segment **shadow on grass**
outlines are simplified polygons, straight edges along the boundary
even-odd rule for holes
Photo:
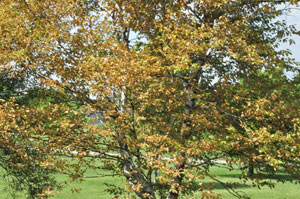
[[[215,190],[226,189],[223,184],[216,182],[206,182],[208,183],[203,183],[204,186],[210,187]],[[252,188],[250,187],[252,186],[241,183],[238,183],[234,182],[235,183],[227,183],[227,186],[237,189],[235,188]]]
[[[273,175],[271,174],[262,173],[258,174],[254,174],[254,176],[253,177],[261,179],[271,179],[275,180],[292,181],[300,181],[300,179],[296,177],[283,172],[276,172],[278,173]],[[239,179],[241,175],[239,174],[229,173],[225,173],[227,174],[218,174],[219,177],[230,178],[234,178]]]
[[[234,178],[239,179],[239,178],[241,175],[242,174],[230,173],[227,173],[223,174],[219,174],[216,176],[227,178]]]
[[[283,174],[269,175],[267,174],[262,176],[266,179],[282,180],[287,181],[300,181],[300,179],[294,176],[292,176],[287,174]]]

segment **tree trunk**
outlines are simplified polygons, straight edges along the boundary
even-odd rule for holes
[[[249,161],[248,172],[248,176],[250,176],[250,177],[254,175],[254,167],[252,161]]]
[[[146,178],[140,170],[136,168],[136,167],[133,161],[126,150],[121,150],[121,155],[123,159],[124,163],[123,169],[124,175],[128,181],[133,191],[142,199],[156,199],[155,192],[152,186],[151,178],[151,174],[150,173],[150,178],[148,177]],[[138,186],[142,185],[141,186],[141,187]]]
[[[171,185],[168,195],[166,199],[178,199],[179,197],[179,187],[177,187],[182,185],[182,182],[184,177],[184,173],[183,173],[186,161],[186,159],[184,159],[184,161],[178,165],[177,166],[176,164],[174,169],[177,171],[182,172],[179,176],[176,176],[175,181],[175,187],[171,187],[173,186]],[[180,155],[183,157],[185,157],[185,154],[183,153]]]

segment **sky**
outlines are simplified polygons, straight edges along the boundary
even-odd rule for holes
[[[286,20],[288,25],[296,25],[296,27],[300,32],[300,9],[298,6],[298,9],[292,9],[290,13],[287,14],[282,16],[283,19]],[[292,53],[292,57],[296,59],[296,61],[300,62],[300,36],[296,36],[296,35],[292,37],[291,37],[295,42],[296,44],[290,46],[289,44],[282,44],[280,47],[280,49],[290,49]]]

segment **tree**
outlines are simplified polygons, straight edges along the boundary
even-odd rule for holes
[[[75,137],[72,133],[67,133],[62,137],[68,141],[68,150],[79,150],[84,154],[96,152],[93,158],[101,160],[105,168],[125,177],[128,183],[128,189],[142,199],[155,198],[175,199],[182,195],[193,195],[195,191],[201,190],[203,198],[218,198],[210,193],[212,187],[205,184],[199,184],[199,180],[208,177],[218,181],[209,171],[217,159],[226,159],[229,165],[237,162],[243,168],[249,164],[254,167],[270,165],[274,174],[280,166],[292,174],[297,174],[299,167],[299,125],[298,104],[295,82],[288,80],[282,71],[296,71],[296,63],[285,56],[289,52],[276,50],[277,45],[291,34],[297,33],[294,26],[288,27],[284,22],[276,20],[284,11],[277,8],[283,1],[240,0],[234,1],[229,0],[211,1],[205,0],[167,1],[163,0],[147,1],[120,0],[116,1],[20,1],[4,1],[0,4],[1,48],[0,62],[5,68],[16,62],[20,68],[29,68],[28,73],[37,77],[42,86],[53,87],[59,92],[74,96],[91,111],[104,113],[105,119],[100,126],[91,126],[88,134],[78,132]],[[267,183],[255,174],[251,179],[255,179],[254,183],[261,185]],[[51,149],[54,151],[67,146],[60,142]],[[236,197],[242,197],[227,184],[223,183]],[[139,41],[131,42],[130,36],[133,32]],[[44,115],[55,115],[56,108],[54,113],[45,108]],[[65,115],[56,114],[57,120]],[[158,168],[160,172],[159,176],[154,174]],[[286,90],[293,90],[288,95]],[[53,136],[54,140],[61,136]],[[296,4],[297,0],[289,3]]]
[[[55,189],[61,189],[62,185],[55,180],[54,175],[63,167],[68,165],[71,170],[73,165],[68,163],[62,165],[60,161],[55,161],[50,156],[70,156],[70,154],[64,155],[66,151],[63,151],[64,146],[60,144],[59,147],[54,147],[53,142],[66,142],[65,145],[71,144],[59,134],[68,133],[64,128],[69,128],[76,139],[76,132],[87,130],[84,129],[85,117],[79,113],[78,103],[69,96],[58,93],[55,89],[48,89],[43,87],[39,87],[37,82],[25,72],[26,69],[19,68],[15,71],[4,67],[0,74],[0,127],[1,131],[0,156],[1,154],[0,166],[3,171],[1,177],[3,177],[10,183],[8,188],[12,189],[11,196],[14,198],[18,196],[18,192],[25,192],[28,198],[47,198],[51,193],[55,193]],[[64,170],[64,174],[70,175],[74,180],[78,178],[73,176],[82,170],[76,167],[73,171]],[[76,122],[82,122],[78,125]]]
[[[1,94],[1,99],[7,99],[10,97],[17,95],[17,89],[23,88],[25,86],[24,83],[25,83],[24,79],[13,77],[9,77],[10,75],[8,71],[5,71],[1,73],[0,79],[1,85],[0,84]]]
[[[1,101],[0,120],[1,137],[0,146],[0,154],[1,156],[0,165],[4,172],[4,175],[10,184],[10,188],[12,188],[16,191],[24,191],[28,198],[47,198],[61,188],[65,182],[58,183],[54,178],[54,174],[61,173],[70,176],[71,181],[77,179],[84,168],[79,168],[80,163],[75,165],[73,160],[69,160],[68,157],[80,158],[83,154],[71,154],[68,147],[72,147],[75,141],[69,139],[71,138],[76,139],[78,134],[83,135],[82,131],[87,131],[84,127],[84,117],[78,113],[78,111],[71,108],[66,105],[59,105],[47,103],[41,103],[40,106],[29,106],[19,105],[11,101]],[[76,145],[78,153],[81,153],[80,146],[85,142],[82,137],[76,141],[83,142]],[[14,191],[13,196],[18,195]]]
[[[1,177],[4,177],[9,183],[9,189],[13,189],[10,194],[13,198],[17,197],[19,192],[25,192],[28,198],[46,198],[50,195],[63,187],[62,183],[58,183],[55,179],[54,175],[68,165],[69,172],[65,168],[63,173],[71,176],[73,180],[77,179],[76,175],[82,171],[77,164],[74,169],[72,164],[53,160],[52,155],[66,158],[71,155],[74,157],[77,155],[64,152],[64,146],[70,145],[70,141],[63,138],[62,134],[67,134],[69,129],[73,135],[72,139],[76,139],[78,132],[88,130],[84,126],[86,118],[81,112],[77,101],[70,96],[62,94],[53,89],[48,89],[40,86],[26,74],[25,70],[8,70],[5,67],[0,75],[0,108],[0,127],[1,131],[0,154],[1,158],[0,162],[0,166],[3,171]],[[60,143],[58,148],[53,142]]]

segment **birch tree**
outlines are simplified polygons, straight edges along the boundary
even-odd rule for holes
[[[196,191],[200,191],[203,198],[219,198],[213,194],[211,186],[201,183],[204,178],[211,178],[225,186],[235,197],[246,198],[234,190],[231,185],[219,181],[209,170],[219,160],[226,160],[229,167],[235,162],[243,172],[249,165],[255,169],[269,164],[273,175],[280,168],[293,175],[299,175],[299,101],[297,97],[297,78],[289,80],[282,71],[290,71],[297,75],[297,63],[288,57],[289,50],[276,50],[280,42],[286,42],[289,35],[298,33],[294,26],[287,26],[285,22],[277,18],[290,8],[281,9],[279,4],[297,5],[298,1],[224,0],[213,1],[207,0],[162,0],[146,1],[142,0],[92,1],[40,1],[2,0],[0,8],[0,34],[1,48],[0,66],[14,70],[12,63],[37,78],[41,86],[51,87],[62,93],[70,95],[75,98],[90,111],[104,114],[101,125],[90,127],[88,134],[64,134],[64,140],[68,140],[68,150],[81,150],[82,154],[97,154],[92,158],[103,162],[103,168],[125,177],[128,191],[143,199],[158,198],[175,199],[194,195]],[[269,184],[258,175],[251,175],[251,180],[258,185]],[[285,79],[279,82],[270,76]],[[242,178],[249,179],[244,171]],[[52,139],[61,139],[59,134]],[[57,150],[62,147],[57,143]],[[155,174],[158,169],[160,176]]]

